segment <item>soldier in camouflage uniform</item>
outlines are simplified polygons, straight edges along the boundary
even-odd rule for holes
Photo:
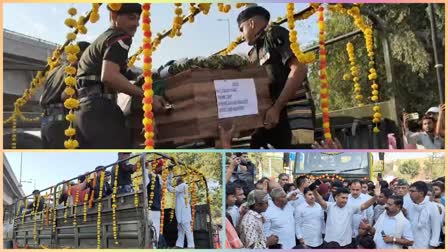
[[[250,61],[265,67],[271,82],[270,90],[273,101],[272,107],[267,110],[264,121],[265,127],[258,130],[252,137],[251,144],[251,148],[258,149],[262,147],[267,148],[269,144],[276,148],[284,149],[289,148],[299,147],[300,139],[305,129],[309,139],[309,133],[314,137],[314,116],[315,112],[309,89],[306,83],[307,67],[298,61],[290,48],[289,33],[287,29],[277,25],[269,25],[270,13],[262,7],[258,6],[252,6],[247,8],[239,14],[237,20],[239,28],[248,44],[253,47],[249,54]],[[310,147],[310,145],[300,146],[301,147]]]
[[[81,58],[77,75],[77,89],[80,100],[80,108],[76,113],[76,122],[79,134],[81,148],[108,149],[123,149],[131,147],[131,139],[130,130],[125,127],[125,118],[122,111],[116,102],[118,92],[125,93],[138,99],[143,98],[143,90],[139,87],[131,83],[126,76],[129,50],[132,43],[132,38],[137,30],[141,13],[141,5],[137,3],[122,4],[118,11],[112,11],[109,7],[111,26],[95,40]],[[155,103],[153,106],[157,108],[159,104]]]
[[[66,76],[65,71],[65,67],[69,66],[69,62],[64,62],[51,71],[46,78],[42,95],[40,99],[40,104],[43,110],[44,115],[41,121],[41,135],[43,148],[48,149],[64,149],[65,136],[64,131],[69,127],[69,123],[65,118],[66,110],[63,103],[67,97],[64,92],[66,85],[64,81]],[[81,41],[77,43],[81,51],[77,55],[79,59],[90,43]],[[77,62],[72,66],[77,68]]]

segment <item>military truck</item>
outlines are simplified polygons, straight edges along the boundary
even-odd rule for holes
[[[368,179],[373,181],[375,178],[375,172],[373,162],[373,153],[369,152],[301,152],[296,153],[294,165],[293,174],[298,176],[303,175],[309,175],[318,176],[327,175],[332,176],[336,175],[345,179]],[[384,155],[379,153],[380,160],[383,160]]]
[[[143,190],[142,184],[146,184],[147,176],[142,176],[142,181],[137,192],[125,193],[116,195],[116,214],[117,236],[118,243],[115,243],[113,232],[113,201],[111,196],[94,201],[92,207],[88,207],[84,204],[58,206],[58,199],[53,192],[64,184],[78,178],[73,178],[44,189],[40,191],[45,203],[41,212],[28,212],[25,201],[34,195],[29,195],[16,202],[16,212],[13,223],[13,240],[14,248],[122,248],[157,248],[159,238],[156,234],[154,226],[149,216],[147,189]],[[213,248],[213,235],[217,232],[212,228],[210,206],[206,204],[198,204],[195,206],[193,231],[196,248]],[[167,247],[173,247],[177,238],[176,219],[172,213],[174,209],[165,207],[163,232]],[[150,159],[147,154],[134,155],[127,159],[105,166],[105,170],[109,170],[119,163],[135,158],[139,158],[142,165],[142,170],[145,171],[146,166],[160,159],[168,160],[172,158],[160,153],[155,153],[159,157]],[[98,206],[101,201],[101,219],[98,223]],[[180,161],[176,161],[177,165],[182,166]],[[208,197],[208,186],[205,193]],[[191,183],[198,183],[198,181],[191,181]],[[176,177],[184,174],[175,174]],[[137,207],[135,204],[138,197]],[[97,232],[99,227],[101,233]]]

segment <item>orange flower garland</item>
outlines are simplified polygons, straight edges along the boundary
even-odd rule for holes
[[[176,36],[181,36],[181,29],[183,22],[182,12],[183,13],[182,7],[182,3],[175,3],[175,15],[176,15],[173,20],[173,23],[171,31],[169,35],[172,38]]]
[[[87,205],[89,198],[89,194],[87,193],[86,192],[84,196],[83,209],[83,222],[86,223],[87,221],[87,206],[89,205]]]
[[[92,190],[91,193],[89,201],[89,208],[92,208],[93,207],[94,195],[94,190]],[[97,175],[96,171],[93,175],[93,188],[95,188],[97,183]]]
[[[154,137],[153,118],[154,118],[152,110],[153,92],[152,86],[153,82],[152,77],[152,48],[151,41],[150,10],[150,4],[148,3],[143,4],[142,19],[143,24],[142,26],[144,35],[143,44],[143,52],[144,56],[143,73],[145,82],[143,86],[144,93],[143,106],[144,116],[143,123],[145,134],[144,133],[145,141],[145,149],[154,149]]]
[[[156,160],[152,163],[152,167],[151,172],[152,170],[151,177],[151,182],[150,193],[148,203],[148,209],[150,210],[151,207],[153,203],[155,186],[156,177],[155,170],[157,166],[157,160]]]
[[[219,12],[228,13],[230,11],[231,7],[231,5],[229,4],[224,5],[223,3],[218,3],[217,6],[218,4],[218,8]]]
[[[139,187],[139,183],[137,177],[138,176],[134,177],[133,186],[134,184],[134,206],[137,208],[139,204],[139,199],[138,195]],[[141,172],[141,163],[139,160],[136,164],[136,173],[137,173]],[[143,173],[142,171],[142,175],[143,177]]]
[[[320,70],[320,83],[321,81],[320,98],[321,98],[320,103],[322,113],[323,127],[324,137],[326,141],[332,141],[332,137],[330,128],[329,111],[329,92],[327,79],[326,74],[326,67],[327,63],[326,58],[325,39],[324,18],[324,9],[321,5],[318,9],[318,17],[319,37],[319,41],[320,45],[319,48]]]

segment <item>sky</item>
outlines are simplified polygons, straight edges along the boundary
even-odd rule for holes
[[[232,42],[239,34],[236,19],[242,8],[237,10],[234,3],[230,12],[226,14],[218,11],[217,4],[213,4],[208,15],[198,14],[194,23],[186,23],[182,28],[182,37],[164,39],[158,49],[153,55],[153,65],[155,69],[173,59],[189,58],[200,56],[208,56],[228,46],[228,21],[218,21],[218,19],[228,19],[230,23],[230,35]],[[79,14],[84,14],[91,9],[91,5],[86,3],[73,4],[61,3],[44,4],[40,3],[4,3],[4,28],[55,43],[61,44],[65,41],[65,37],[70,29],[64,25],[64,21],[68,16],[67,9],[71,7],[77,8]],[[151,18],[153,34],[171,28],[174,15],[174,4],[160,4],[152,4]],[[317,14],[304,21],[296,21],[296,27],[300,44],[303,48],[317,40],[318,31],[317,24]],[[100,20],[94,24],[88,23],[86,26],[88,30],[87,34],[78,36],[77,41],[84,40],[91,42],[109,27],[108,18],[108,12],[105,6],[100,6]],[[271,3],[267,4],[261,3],[260,5],[268,9],[271,13],[271,20],[275,20],[280,16],[286,16],[286,3]],[[132,46],[130,50],[130,55],[135,52],[142,42],[142,33],[140,29],[134,37]],[[240,46],[233,52],[238,53],[247,53],[249,47],[245,44]],[[308,4],[296,3],[296,11],[306,8]],[[188,4],[183,4],[184,14],[189,14]],[[140,67],[141,62],[135,64]],[[19,12],[21,18],[17,18]]]
[[[186,23],[182,28],[183,36],[174,38],[167,37],[153,54],[153,69],[157,69],[170,60],[175,60],[187,57],[208,56],[226,47],[228,43],[227,19],[230,23],[230,36],[232,40],[240,34],[235,20],[242,8],[238,9],[232,3],[232,10],[227,14],[218,12],[217,4],[213,4],[210,13],[206,16],[201,13],[196,16],[194,23]],[[68,15],[67,10],[71,7],[76,7],[79,14],[83,14],[91,10],[91,4],[85,3],[70,4],[66,3],[4,3],[3,8],[3,24],[6,29],[32,36],[56,43],[61,44],[65,41],[66,34],[71,30],[63,24]],[[174,14],[174,3],[158,3],[152,5],[151,15],[153,34],[167,30],[171,27]],[[306,20],[296,21],[296,27],[300,44],[303,50],[318,39],[317,13]],[[96,24],[87,23],[88,34],[79,36],[77,40],[86,40],[91,42],[109,27],[107,6],[100,6],[100,19]],[[286,3],[260,3],[260,5],[268,9],[271,13],[271,21],[286,14]],[[142,40],[142,31],[137,31],[129,54],[132,55],[140,45]],[[245,53],[249,50],[249,46],[243,44],[236,48],[235,53]],[[295,3],[296,12],[307,7],[308,3]],[[189,13],[188,4],[183,4],[184,15]],[[141,67],[141,61],[135,64]],[[226,19],[219,22],[218,19]]]

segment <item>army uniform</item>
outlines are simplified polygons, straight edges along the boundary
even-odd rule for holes
[[[65,138],[64,130],[68,128],[69,122],[65,120],[65,115],[67,111],[64,107],[63,100],[63,93],[66,86],[64,82],[65,74],[64,68],[69,65],[66,63],[58,66],[48,74],[44,87],[43,93],[40,99],[40,104],[43,110],[44,115],[41,121],[41,136],[44,149],[64,149],[64,144]]]
[[[258,149],[262,147],[266,148],[268,143],[274,147],[282,149],[299,147],[304,148],[310,147],[310,145],[298,145],[301,141],[300,137],[307,133],[308,141],[311,145],[312,141],[308,138],[314,138],[315,118],[315,108],[307,82],[305,81],[297,91],[294,97],[280,113],[278,124],[274,128],[270,129],[261,128],[256,131],[251,140],[251,148]],[[264,66],[271,81],[270,91],[272,100],[275,101],[280,95],[287,81],[290,70],[287,63],[294,55],[290,48],[289,35],[289,31],[281,26],[275,25],[271,25],[263,30],[249,53],[249,57],[250,61]],[[269,20],[269,13],[265,14],[266,11],[260,7],[249,7],[243,15],[250,17],[255,15],[250,13],[252,8],[257,15],[265,15]]]

